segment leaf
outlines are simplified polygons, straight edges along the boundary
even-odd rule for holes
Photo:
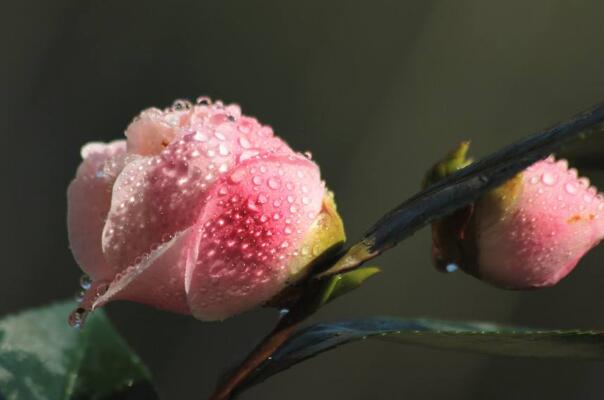
[[[600,127],[604,120],[604,105],[600,105],[569,120],[556,126],[516,142],[496,152],[489,156],[455,172],[425,189],[404,202],[384,216],[370,228],[361,241],[349,248],[337,262],[325,272],[318,274],[317,278],[352,269],[392,247],[424,226],[453,212],[475,201],[478,197],[503,183],[535,162],[560,149],[565,144],[593,132],[600,137],[604,132]]]
[[[380,272],[380,269],[376,267],[365,267],[344,273],[332,276],[322,282],[323,286],[319,296],[319,305],[322,306],[351,291],[358,288],[369,278]]]
[[[115,398],[139,398],[152,399],[157,398],[149,382],[149,373],[140,360],[130,349],[112,326],[109,320],[100,309],[91,316],[82,330],[71,328],[67,322],[67,316],[74,307],[74,302],[63,302],[28,311],[0,320],[0,398],[33,400],[42,399],[99,399],[108,397]]]
[[[604,333],[599,331],[557,330],[543,330],[500,326],[488,323],[443,321],[424,319],[403,319],[391,317],[375,317],[366,319],[312,325],[297,332],[273,353],[241,386],[239,390],[255,385],[280,372],[300,362],[341,345],[370,338],[431,348],[463,351],[501,356],[600,360],[604,360]]]

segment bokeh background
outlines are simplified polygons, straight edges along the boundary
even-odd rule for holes
[[[351,239],[358,238],[378,217],[417,190],[423,173],[433,160],[462,139],[472,138],[474,156],[484,155],[517,138],[554,123],[604,99],[604,4],[600,1],[534,0],[527,2],[459,1],[128,1],[41,0],[4,2],[0,8],[0,97],[2,248],[0,275],[0,315],[72,296],[80,273],[69,252],[65,224],[65,190],[79,162],[79,147],[87,141],[118,138],[134,115],[145,107],[169,105],[174,98],[206,95],[241,104],[244,111],[269,124],[296,149],[312,151],[337,199]],[[300,365],[243,394],[242,399],[601,399],[604,365],[598,363],[508,359],[408,347],[369,341],[340,348]],[[385,271],[362,288],[321,311],[314,319],[323,321],[380,314],[482,320],[545,327],[604,328],[604,247],[593,250],[570,277],[554,288],[531,292],[502,292],[460,273],[442,275],[431,269],[429,230],[423,230],[376,261]],[[210,394],[219,375],[247,352],[275,321],[275,311],[259,310],[219,323],[205,323],[132,304],[110,304],[108,312],[127,340],[150,367],[162,399],[204,399]],[[589,176],[604,185],[595,172]]]

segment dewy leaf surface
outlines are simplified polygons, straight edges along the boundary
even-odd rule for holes
[[[13,400],[72,399],[101,399],[110,396],[114,398],[129,398],[128,393],[137,393],[138,398],[156,399],[157,397],[149,382],[149,373],[140,360],[130,349],[112,326],[109,320],[100,309],[91,316],[82,330],[71,328],[67,323],[66,317],[74,307],[73,302],[63,302],[3,318],[0,322],[0,397]]]

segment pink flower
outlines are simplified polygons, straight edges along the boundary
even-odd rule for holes
[[[437,267],[445,269],[447,265],[456,264],[469,273],[496,286],[512,289],[538,288],[554,285],[572,271],[582,257],[604,237],[604,198],[589,183],[587,178],[579,178],[576,169],[569,169],[566,160],[555,161],[553,156],[536,163],[497,189],[484,196],[471,207],[463,210],[433,225],[434,256]]]
[[[126,130],[126,139],[107,144],[91,142],[82,149],[83,161],[68,191],[68,218],[69,238],[74,256],[91,281],[79,309],[70,319],[77,325],[87,311],[113,300],[129,300],[207,320],[222,319],[262,304],[303,276],[308,263],[321,252],[344,239],[343,227],[331,195],[321,180],[318,166],[307,157],[295,152],[272,132],[270,127],[261,125],[256,119],[242,115],[238,105],[213,104],[206,98],[200,98],[195,105],[180,100],[164,111],[154,108],[143,111]]]

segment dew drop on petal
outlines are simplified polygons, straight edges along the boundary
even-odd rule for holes
[[[208,139],[206,135],[201,132],[197,131],[193,136],[193,139],[196,141],[202,142],[206,142]]]
[[[552,186],[556,183],[557,179],[556,176],[548,172],[545,172],[542,176],[542,178],[541,179],[544,184],[548,186]]]
[[[223,156],[227,156],[230,152],[227,145],[223,143],[222,142],[219,146],[219,154]]]
[[[569,182],[565,184],[565,189],[568,194],[575,195],[577,192],[577,187],[573,184]]]
[[[245,175],[245,171],[243,170],[238,170],[232,173],[229,178],[231,182],[236,184],[240,183],[243,179]]]
[[[276,190],[280,188],[281,186],[281,182],[278,178],[274,177],[272,177],[268,179],[267,183],[270,189]]]
[[[205,96],[201,96],[196,99],[196,104],[201,105],[211,105],[211,100],[209,97]]]
[[[257,156],[259,155],[259,152],[256,150],[247,150],[243,152],[242,152],[238,158],[238,160],[240,163]]]
[[[247,149],[251,147],[251,145],[248,139],[242,136],[240,138],[239,136],[238,142],[241,147],[245,149]]]
[[[268,199],[268,198],[264,193],[260,193],[257,198],[257,201],[259,204],[263,204],[267,203]]]

